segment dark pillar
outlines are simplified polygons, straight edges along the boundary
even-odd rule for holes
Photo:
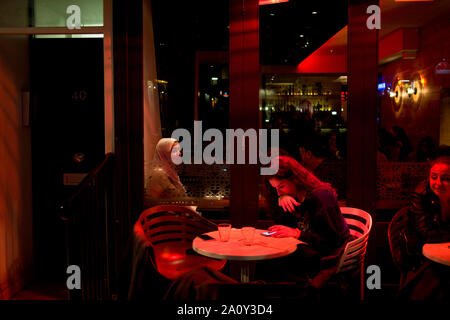
[[[348,21],[348,149],[347,192],[347,205],[365,210],[372,215],[374,226],[376,219],[375,213],[376,193],[376,168],[377,100],[378,29],[368,29],[366,23],[370,15],[366,13],[369,5],[378,5],[378,1],[360,0],[349,0]],[[375,255],[375,238],[374,227],[372,228],[365,265],[376,264]]]
[[[116,190],[115,194],[116,198],[116,214],[115,219],[117,228],[115,237],[117,254],[121,255],[132,228],[143,208],[143,93],[142,24],[142,0],[131,0],[129,1],[113,1],[113,15],[114,27],[113,31],[114,99],[115,145],[116,164],[114,172]]]
[[[230,128],[235,129],[241,128],[245,131],[250,128],[259,129],[259,87],[260,83],[259,54],[259,11],[258,0],[230,0],[230,44],[229,48],[230,74]],[[236,165],[231,165],[231,189],[230,216],[233,226],[254,226],[257,219],[258,209],[257,205],[258,193],[259,170],[258,165]],[[231,272],[233,277],[239,278],[239,263],[232,265]]]
[[[230,122],[230,128],[235,129],[240,128],[244,130],[251,128],[258,130],[260,73],[259,68],[259,39],[258,0],[230,0],[230,7]],[[254,224],[257,218],[257,187],[259,176],[259,169],[257,165],[233,165],[231,175],[231,221],[238,226]]]

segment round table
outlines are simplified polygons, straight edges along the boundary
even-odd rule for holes
[[[433,243],[425,244],[422,249],[422,252],[425,257],[435,262],[445,265],[450,266],[450,242],[445,242],[447,243]]]
[[[260,234],[268,230],[255,229],[255,235],[253,245],[245,245],[243,237],[240,229],[232,228],[230,232],[230,240],[226,242],[220,241],[218,230],[206,234],[215,239],[208,240],[204,240],[198,237],[193,240],[193,250],[200,254],[211,258],[231,260],[248,261],[271,259],[281,257],[292,253],[297,249],[297,245],[303,242],[293,238],[281,238],[267,237]],[[241,282],[249,282],[249,267],[247,265],[241,268]]]

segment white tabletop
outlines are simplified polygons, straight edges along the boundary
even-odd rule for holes
[[[230,241],[224,242],[220,242],[218,231],[209,232],[208,235],[215,239],[209,240],[204,240],[198,237],[195,238],[193,242],[193,250],[202,255],[213,258],[219,259],[248,261],[255,260],[262,260],[275,258],[284,256],[294,252],[297,248],[297,244],[303,243],[296,238],[278,238],[261,236],[261,233],[268,230],[255,229],[255,236],[253,244],[249,246],[244,244],[243,236],[240,229],[231,228]]]
[[[445,242],[447,243],[441,243],[425,244],[423,247],[422,252],[424,256],[433,261],[442,264],[449,266],[450,266],[450,242]]]

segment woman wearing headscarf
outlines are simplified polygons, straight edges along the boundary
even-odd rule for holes
[[[177,140],[170,138],[161,138],[157,144],[154,158],[151,164],[149,176],[146,182],[145,195],[146,205],[149,207],[157,204],[159,200],[164,199],[187,197],[186,191],[175,169],[175,163],[171,160],[181,156],[179,144]]]

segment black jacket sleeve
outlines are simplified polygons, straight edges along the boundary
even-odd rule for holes
[[[317,210],[312,221],[313,225],[313,231],[302,231],[299,240],[306,242],[319,251],[324,254],[330,254],[332,253],[342,246],[349,237],[349,231],[344,219],[337,204],[333,204],[326,201],[319,201]]]
[[[440,208],[438,199],[428,188],[425,182],[419,185],[410,197],[408,208],[408,221],[405,233],[406,248],[407,248],[409,254],[414,256],[421,255],[422,247],[425,243],[431,243],[446,242],[450,241],[450,232],[448,223],[443,223],[440,218]]]

